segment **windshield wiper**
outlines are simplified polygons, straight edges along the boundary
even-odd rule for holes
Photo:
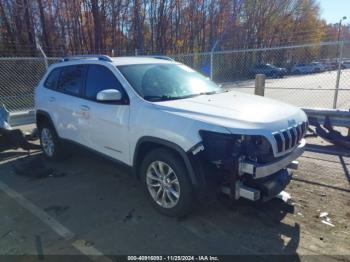
[[[173,100],[181,98],[179,97],[175,97],[164,95],[160,96],[156,96],[146,95],[148,96],[144,96],[144,99],[151,101],[162,101]]]
[[[210,95],[220,93],[217,91],[210,91],[206,92],[201,92],[200,95]]]
[[[223,90],[225,89],[221,90],[214,91],[202,92],[197,95],[208,95],[217,94],[225,92],[227,92],[227,90]]]
[[[149,95],[142,97],[145,99],[149,101],[164,101],[182,99],[189,98],[202,95],[209,95],[216,94],[224,92],[227,92],[227,90],[222,90],[218,91],[212,91],[204,92],[182,96],[177,96],[177,97],[166,95],[158,96],[154,95]]]

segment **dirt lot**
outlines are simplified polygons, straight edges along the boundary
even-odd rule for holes
[[[51,254],[117,255],[122,254],[213,254],[257,255],[268,254],[297,254],[301,260],[319,260],[350,261],[350,156],[329,155],[307,151],[300,159],[300,168],[294,174],[294,178],[286,190],[292,195],[292,206],[277,199],[262,205],[256,205],[243,201],[231,206],[224,200],[219,200],[200,207],[190,216],[180,220],[163,216],[156,212],[147,201],[137,180],[121,167],[111,162],[84,151],[76,151],[73,157],[59,163],[47,163],[53,170],[53,175],[41,179],[15,174],[13,166],[26,156],[24,152],[18,150],[0,153],[0,255],[13,254],[30,254],[40,257]],[[309,144],[319,144],[310,148],[314,149],[324,145],[327,150],[339,151],[316,139],[308,139]],[[323,224],[320,217],[320,212],[328,212],[331,225]],[[41,160],[42,156],[39,151],[32,157]],[[303,256],[306,255],[328,255],[327,259],[321,256]]]

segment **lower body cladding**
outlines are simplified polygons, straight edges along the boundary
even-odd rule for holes
[[[242,198],[248,199],[254,201],[267,201],[279,195],[291,181],[292,175],[292,170],[296,170],[298,167],[298,162],[295,160],[304,153],[305,140],[303,139],[295,149],[290,153],[271,162],[263,164],[258,164],[240,157],[222,161],[223,162],[230,163],[234,162],[234,164],[221,165],[216,164],[216,168],[212,169],[207,169],[206,177],[213,177],[220,178],[217,184],[221,192],[228,195],[235,200]],[[209,174],[207,172],[212,172],[216,169],[215,175]],[[205,156],[205,149],[201,152]]]

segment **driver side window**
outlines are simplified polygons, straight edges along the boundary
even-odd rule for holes
[[[111,71],[107,67],[100,65],[89,65],[87,73],[86,81],[85,94],[85,98],[92,100],[96,100],[97,93],[103,90],[110,89],[115,89],[119,91],[124,95],[125,93],[121,84]]]

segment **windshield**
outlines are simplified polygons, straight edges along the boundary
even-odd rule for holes
[[[135,65],[129,65],[119,66],[117,67],[137,93],[145,99],[151,101],[160,101],[186,98],[199,95],[217,93],[223,91],[221,87],[187,66],[180,64],[137,64]]]

